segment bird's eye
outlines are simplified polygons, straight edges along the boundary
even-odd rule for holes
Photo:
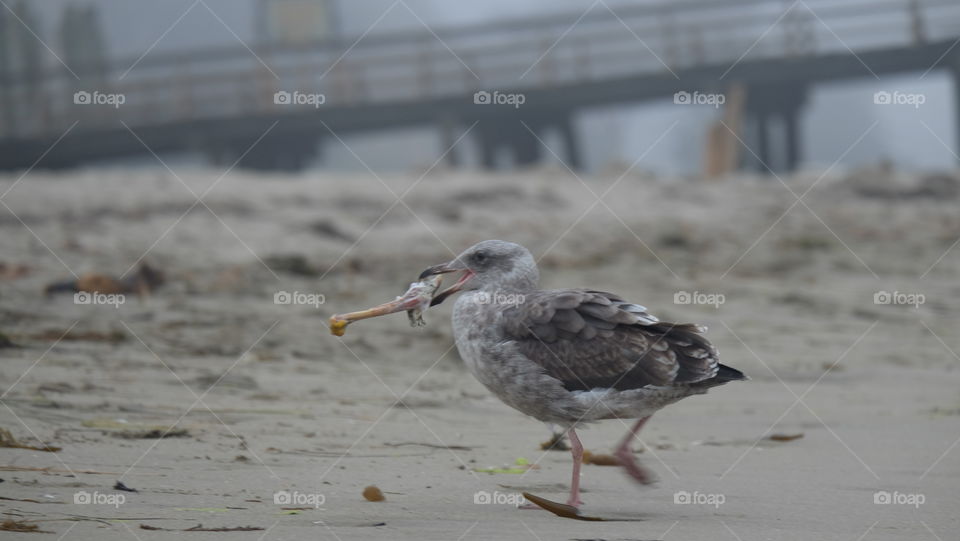
[[[474,262],[478,264],[482,264],[486,262],[487,258],[488,257],[486,253],[482,251],[478,252],[476,252],[473,257]]]

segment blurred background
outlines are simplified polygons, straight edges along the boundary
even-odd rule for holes
[[[711,124],[723,119],[760,155],[758,159],[733,145],[737,164],[763,170],[760,160],[779,170],[828,166],[836,161],[835,147],[844,147],[874,121],[879,124],[839,162],[852,166],[885,160],[907,169],[951,168],[957,151],[956,40],[959,9],[948,0],[670,2],[487,2],[467,5],[428,0],[351,2],[302,0],[47,1],[38,3],[10,0],[0,18],[4,36],[0,53],[3,168],[26,168],[75,122],[79,123],[42,161],[46,168],[117,162],[153,165],[155,161],[121,121],[164,159],[205,164],[231,162],[275,120],[280,123],[241,163],[256,168],[357,170],[357,160],[334,139],[340,135],[376,170],[402,170],[433,161],[476,120],[485,120],[446,160],[457,166],[500,168],[559,159],[529,140],[535,135],[570,146],[561,157],[577,170],[596,170],[614,162],[631,162],[676,121],[680,123],[644,159],[644,168],[666,174],[702,173],[706,150],[725,146],[708,136]],[[471,96],[477,90],[523,92],[528,99],[518,109],[473,107]],[[678,91],[729,94],[725,107],[676,107],[671,98]],[[125,96],[118,107],[78,107],[71,98],[76,91]],[[924,95],[922,106],[876,106],[875,92]],[[323,108],[273,102],[277,91],[324,96]]]
[[[676,519],[672,492],[714,489],[730,496],[718,514],[745,538],[808,537],[812,531],[861,540],[881,520],[869,539],[956,531],[957,395],[960,247],[960,5],[954,0],[555,0],[456,2],[433,0],[0,0],[0,388],[1,457],[8,457],[17,521],[49,516],[39,497],[70,505],[74,490],[107,490],[101,470],[141,490],[118,512],[196,525],[201,509],[245,509],[241,524],[277,521],[271,491],[322,490],[334,521],[409,524],[397,507],[353,508],[361,486],[389,478],[388,499],[419,503],[431,519],[393,532],[411,539],[457,538],[472,522],[479,532],[519,526],[471,505],[474,491],[504,489],[473,469],[511,465],[517,453],[545,460],[544,467],[511,487],[559,494],[567,481],[566,455],[543,457],[538,445],[550,432],[497,402],[466,371],[452,346],[449,301],[426,313],[427,327],[413,330],[401,314],[357,323],[341,339],[328,335],[328,317],[390,301],[424,270],[489,237],[520,242],[539,260],[543,287],[587,287],[618,292],[663,319],[705,323],[724,360],[753,378],[737,390],[722,388],[659,413],[641,447],[665,483],[640,498],[659,536]],[[584,480],[601,506],[622,506],[633,489],[609,469],[592,468]],[[877,490],[925,494],[924,507],[876,507]],[[689,539],[716,539],[714,508],[704,522],[681,516]],[[589,433],[590,447],[602,449],[625,429],[613,421]],[[80,524],[80,532],[129,537],[119,525]],[[529,522],[548,539],[571,536],[562,524]],[[280,529],[314,527],[307,512],[285,517]],[[24,452],[16,443],[62,447],[58,453]],[[606,537],[638,536],[611,526]],[[444,496],[430,500],[426,477]]]

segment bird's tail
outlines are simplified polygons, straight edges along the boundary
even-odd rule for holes
[[[719,364],[717,374],[712,378],[695,383],[694,386],[707,387],[707,388],[722,385],[729,382],[734,381],[749,380],[750,378],[738,370],[723,364]]]

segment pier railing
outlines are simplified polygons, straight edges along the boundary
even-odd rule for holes
[[[912,46],[960,36],[960,4],[955,0],[805,0],[795,1],[747,0],[682,0],[656,5],[607,7],[600,2],[585,14],[564,14],[447,29],[379,35],[373,32],[350,49],[353,39],[323,41],[295,47],[258,46],[252,52],[242,47],[174,53],[151,53],[138,62],[135,58],[117,60],[98,73],[78,72],[79,80],[61,67],[33,74],[0,73],[0,137],[32,138],[58,134],[79,120],[79,130],[93,130],[122,121],[131,126],[173,124],[213,118],[228,119],[278,113],[285,106],[283,92],[322,96],[323,106],[357,106],[386,102],[422,102],[470,94],[479,89],[504,91],[609,80],[645,74],[671,76],[699,66],[732,65],[761,59],[806,57]],[[108,103],[91,107],[84,99]],[[109,98],[123,103],[111,108]]]

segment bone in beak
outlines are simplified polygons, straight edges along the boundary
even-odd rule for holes
[[[437,276],[432,278],[428,277],[412,285],[404,295],[394,300],[368,309],[350,313],[333,315],[328,322],[332,334],[339,336],[344,336],[346,326],[355,321],[376,317],[402,311],[418,310],[425,308],[427,304],[439,287],[442,279],[441,277]]]

